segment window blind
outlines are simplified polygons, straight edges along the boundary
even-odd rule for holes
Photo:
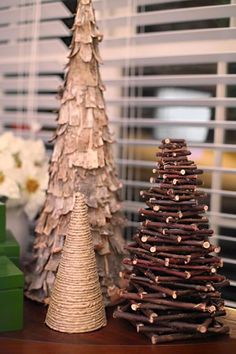
[[[51,111],[58,108],[58,102],[54,98],[58,88],[62,83],[62,77],[63,67],[66,61],[67,51],[67,47],[64,40],[70,36],[70,31],[67,25],[67,21],[72,17],[72,13],[66,5],[60,1],[30,0],[5,0],[0,6],[0,47],[1,51],[0,64],[0,90],[1,124],[6,128],[13,128],[17,129],[17,133],[34,136],[35,132],[40,132],[45,128],[44,121],[46,120],[52,124],[55,116]],[[23,133],[20,128],[24,128]]]
[[[155,166],[155,153],[161,137],[181,134],[187,137],[195,161],[205,172],[203,189],[207,192],[211,225],[217,231],[213,241],[222,247],[222,254],[225,264],[223,272],[231,279],[231,287],[226,290],[225,295],[229,304],[236,306],[235,237],[235,217],[236,187],[235,183],[236,163],[236,102],[235,98],[236,86],[236,2],[227,0],[119,0],[94,0],[99,25],[105,36],[101,49],[103,59],[102,74],[107,87],[106,96],[108,112],[117,143],[115,149],[120,176],[124,185],[122,193],[124,207],[129,222],[125,233],[129,239],[139,222],[137,210],[142,206],[139,196],[140,190],[148,188],[151,171]],[[59,107],[55,97],[57,88],[62,82],[62,73],[66,60],[69,31],[72,15],[75,11],[76,1],[5,0],[0,6],[0,46],[2,54],[0,60],[0,87],[1,121],[5,129],[15,129],[17,133],[27,136],[37,135],[47,142],[55,126],[55,110]]]

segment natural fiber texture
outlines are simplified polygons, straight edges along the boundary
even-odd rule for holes
[[[87,206],[93,241],[96,252],[97,263],[102,289],[106,304],[110,304],[117,298],[119,283],[119,275],[124,243],[122,235],[123,217],[120,213],[120,202],[117,194],[121,184],[117,177],[112,151],[112,140],[109,130],[103,94],[104,87],[100,78],[99,65],[101,61],[98,50],[98,45],[102,38],[97,28],[91,0],[80,0],[73,28],[73,35],[67,73],[61,99],[61,105],[58,117],[58,125],[54,140],[55,144],[50,166],[50,177],[46,201],[38,221],[36,229],[35,251],[31,268],[26,277],[26,296],[40,302],[48,302],[60,259],[71,211],[74,207],[74,193],[79,191],[84,195]]]
[[[105,310],[98,275],[95,256],[87,213],[87,208],[82,194],[77,194],[75,198],[75,204],[72,212],[67,235],[51,297],[46,318],[46,324],[53,329],[59,331],[69,333],[79,333],[92,331],[97,329],[106,325]]]

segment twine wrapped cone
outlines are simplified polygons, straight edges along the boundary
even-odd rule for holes
[[[92,331],[100,328],[106,325],[106,321],[104,305],[98,275],[94,249],[88,220],[87,209],[83,196],[77,192],[75,199],[75,204],[72,212],[67,235],[58,271],[54,285],[46,318],[46,324],[51,328],[60,332],[73,333],[80,333]]]

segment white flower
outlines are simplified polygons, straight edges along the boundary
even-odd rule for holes
[[[13,134],[10,132],[6,132],[0,136],[0,152],[1,152],[5,150],[9,147],[10,143],[11,139],[12,141]]]
[[[0,136],[0,152],[4,152],[7,151],[8,153],[15,154],[22,150],[24,144],[24,140],[22,138],[14,136],[12,132],[6,132]]]
[[[25,139],[13,135],[12,132],[6,132],[0,136],[0,153],[6,151],[10,153],[15,157],[16,164],[19,169],[24,162],[32,161],[36,165],[41,165],[47,161],[47,157],[46,150],[44,144],[42,140],[37,140]]]
[[[44,144],[42,140],[35,140],[37,141],[31,140],[24,140],[24,145],[21,151],[20,150],[20,154],[22,161],[30,161],[37,166],[42,165],[46,161],[47,163],[47,157],[46,150]]]
[[[46,193],[45,192],[47,188],[48,182],[48,173],[46,167],[42,168],[37,167],[29,162],[24,170],[24,174],[20,185],[22,193],[22,197],[25,202],[24,209],[30,220],[33,220],[43,205],[45,198]]]
[[[23,139],[24,138],[14,136],[11,132],[6,132],[0,136],[0,195],[4,196],[8,198],[7,205],[9,207],[22,206],[30,219],[32,220],[37,214],[44,202],[48,181],[48,159],[45,147],[43,141],[39,140]]]
[[[10,154],[6,152],[4,154],[0,152],[0,195],[8,198],[15,199],[20,198],[20,193],[19,188],[14,178],[14,172],[15,164],[11,154]]]

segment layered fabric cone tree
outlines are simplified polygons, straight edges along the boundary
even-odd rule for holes
[[[120,213],[120,202],[118,196],[118,191],[121,186],[114,164],[112,149],[112,138],[109,131],[104,99],[103,95],[104,87],[100,77],[99,66],[101,60],[97,44],[103,39],[96,25],[94,10],[90,0],[79,0],[73,30],[73,36],[64,86],[61,98],[61,104],[57,122],[58,126],[54,138],[54,147],[50,167],[50,178],[46,201],[36,227],[36,238],[34,246],[34,263],[27,276],[27,287],[26,296],[37,301],[47,303],[55,278],[71,215],[75,202],[75,193],[79,191],[85,196],[85,200],[88,207],[88,214],[96,256],[98,269],[102,290],[106,305],[116,301],[119,285],[119,274],[124,242],[122,235],[123,217]]]
[[[84,198],[79,192],[75,197],[75,204],[72,212],[64,247],[58,270],[54,284],[45,321],[48,326],[53,329],[61,332],[72,333],[81,333],[96,330],[106,325],[105,311],[102,294],[99,281],[94,250],[87,213],[87,207],[85,204]]]
[[[229,329],[218,318],[225,315],[224,301],[221,297],[220,288],[229,285],[228,280],[222,275],[217,274],[218,269],[222,266],[222,261],[217,254],[221,249],[212,244],[210,239],[213,234],[213,230],[209,228],[209,222],[205,214],[208,207],[200,201],[206,194],[197,188],[203,183],[197,176],[203,172],[198,169],[195,163],[187,157],[192,154],[188,149],[184,140],[170,139],[165,139],[160,147],[160,152],[157,153],[158,159],[157,169],[153,171],[154,175],[151,179],[152,187],[146,191],[141,191],[141,196],[145,199],[147,207],[139,211],[143,221],[133,238],[134,242],[127,247],[131,254],[130,258],[125,258],[124,263],[133,267],[131,273],[125,272],[124,276],[130,280],[129,286],[125,291],[121,291],[121,295],[127,302],[115,311],[114,317],[128,320],[134,325],[137,331],[144,334],[150,338],[153,344],[178,340],[201,338],[229,333]]]

